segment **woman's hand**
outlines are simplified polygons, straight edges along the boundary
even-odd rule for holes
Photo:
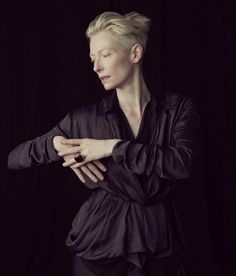
[[[104,178],[101,172],[101,171],[104,172],[106,171],[106,167],[98,160],[96,160],[92,162],[89,162],[79,168],[74,169],[72,168],[71,168],[82,182],[84,183],[85,181],[85,179],[81,171],[83,171],[92,181],[97,182],[98,182],[99,178],[101,180],[105,179]],[[55,136],[53,139],[53,144],[56,151],[58,152],[75,147],[72,145],[64,145],[60,142],[66,138],[62,136]],[[74,155],[64,155],[63,158],[66,162],[67,161],[74,157]]]
[[[73,169],[79,168],[88,162],[93,161],[111,156],[113,147],[118,142],[122,140],[120,139],[111,139],[101,140],[86,138],[82,138],[84,139],[65,139],[60,142],[64,145],[71,146],[73,146],[62,150],[58,152],[59,156],[63,157],[67,155],[73,156],[62,165],[65,167],[69,166]],[[74,156],[78,155],[78,154],[82,155],[85,159],[81,162],[76,162],[74,158]]]
[[[74,168],[76,169],[71,168],[78,177],[83,183],[86,181],[83,175],[83,173],[87,175],[92,181],[96,183],[97,182],[100,180],[103,180],[104,178],[103,174],[100,172],[106,172],[106,167],[98,160],[95,161],[89,162],[85,164],[79,168]],[[64,160],[66,161],[72,158],[74,156],[69,155],[65,155],[67,156],[64,156]]]

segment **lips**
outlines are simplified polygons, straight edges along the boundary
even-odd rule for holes
[[[109,76],[102,76],[100,77],[99,77],[101,81],[107,80],[107,79],[111,77]]]

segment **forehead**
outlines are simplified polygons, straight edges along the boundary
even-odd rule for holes
[[[99,32],[94,34],[90,39],[90,55],[94,55],[100,51],[101,51],[104,49],[120,50],[124,50],[124,46],[115,38],[109,31],[103,30],[105,31],[99,31]]]

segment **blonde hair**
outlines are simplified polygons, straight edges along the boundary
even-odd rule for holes
[[[136,12],[132,12],[122,15],[116,12],[108,11],[97,16],[89,25],[86,31],[86,35],[89,40],[95,33],[96,33],[102,30],[107,30],[111,32],[126,48],[131,49],[138,42],[143,48],[145,50],[148,37],[148,33],[150,28],[150,19],[145,16],[140,14]]]

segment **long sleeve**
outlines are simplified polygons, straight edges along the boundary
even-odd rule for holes
[[[9,153],[8,160],[8,168],[13,169],[21,169],[29,167],[36,166],[53,162],[53,161],[57,161],[61,159],[57,154],[54,148],[53,143],[53,137],[58,135],[59,136],[63,136],[69,138],[72,130],[72,112],[69,112],[54,128],[45,134],[34,139],[24,142],[19,145]]]
[[[198,149],[201,133],[201,118],[194,104],[190,98],[186,98],[181,105],[173,123],[173,128],[171,136],[173,143],[169,146],[162,146],[158,144],[146,144],[140,143],[135,140],[118,142],[114,147],[112,152],[112,156],[115,163],[123,164],[126,169],[137,174],[142,174],[151,175],[153,172],[163,178],[170,179],[175,179],[188,178],[191,173],[194,157]]]

